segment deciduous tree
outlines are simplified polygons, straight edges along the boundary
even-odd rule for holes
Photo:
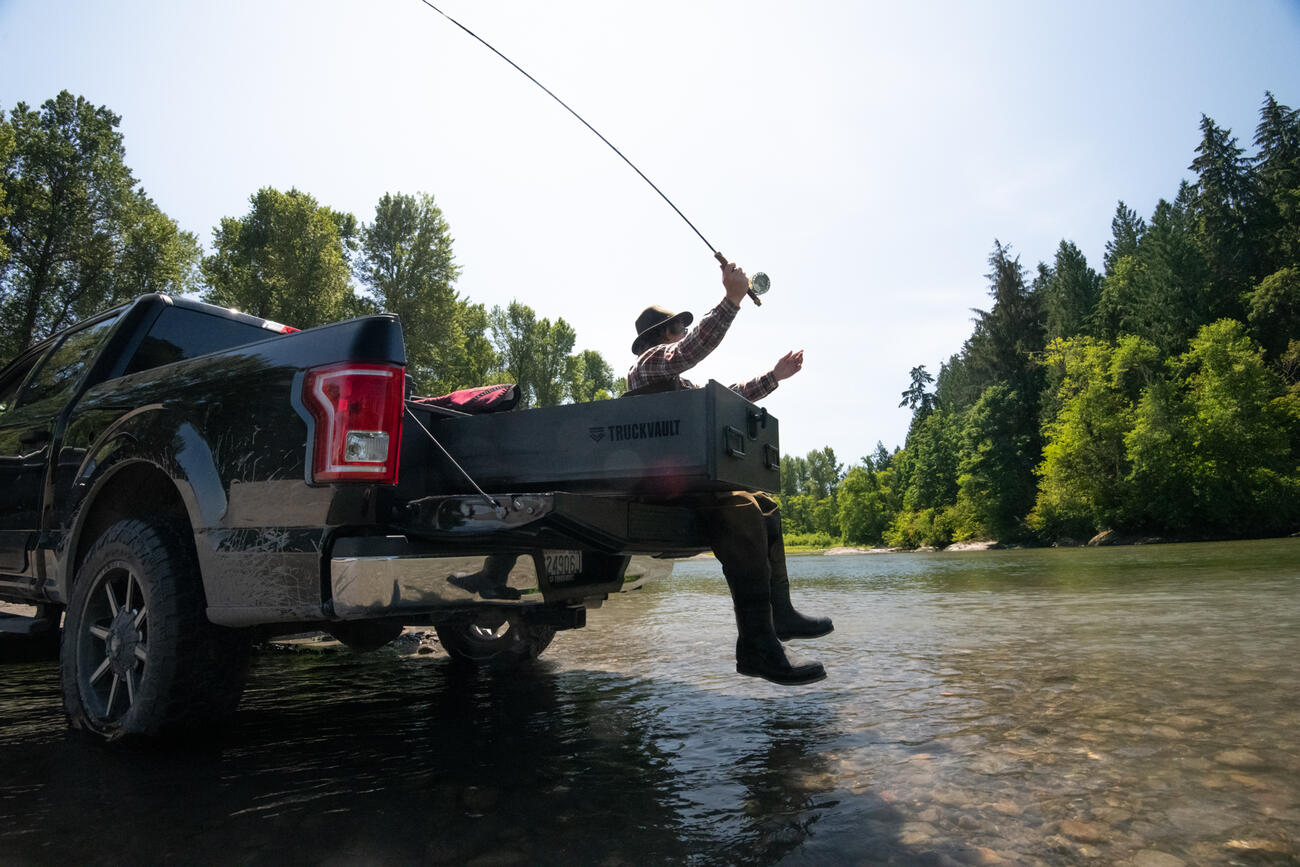
[[[205,301],[306,329],[341,319],[356,311],[349,271],[349,257],[357,229],[355,217],[320,205],[312,195],[293,189],[283,193],[267,186],[250,197],[250,211],[242,218],[224,218],[214,232],[214,252],[202,260],[202,272],[207,285],[202,296]]]
[[[10,355],[89,314],[138,293],[155,291],[181,293],[189,290],[198,245],[192,235],[183,232],[143,193],[126,164],[118,114],[64,91],[35,110],[19,102],[0,128],[9,151],[0,163],[0,187],[7,216],[0,220],[7,256],[0,259],[0,356]]]

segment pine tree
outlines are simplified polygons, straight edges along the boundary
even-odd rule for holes
[[[1250,162],[1228,130],[1220,128],[1208,116],[1202,115],[1201,128],[1203,139],[1189,168],[1197,174],[1191,204],[1195,236],[1209,270],[1203,322],[1209,322],[1222,317],[1242,318],[1241,296],[1253,283],[1258,255],[1247,225],[1247,218],[1255,207],[1250,172]]]
[[[1104,274],[1109,277],[1113,272],[1118,261],[1124,257],[1135,255],[1140,241],[1146,229],[1145,221],[1133,210],[1120,200],[1111,223],[1112,239],[1106,243],[1104,261]]]

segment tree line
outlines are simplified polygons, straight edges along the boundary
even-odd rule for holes
[[[411,384],[418,393],[433,394],[500,381],[519,383],[522,407],[615,397],[624,383],[597,351],[576,349],[577,335],[564,318],[546,319],[519,301],[489,310],[460,295],[454,288],[461,270],[455,260],[450,227],[431,194],[384,193],[369,223],[322,204],[307,192],[266,187],[251,194],[246,215],[223,218],[213,230],[210,253],[152,201],[127,167],[118,114],[64,91],[35,109],[21,102],[0,118],[0,363],[84,317],[144,293],[197,294],[200,299],[301,328],[383,311],[398,314],[403,324]]]
[[[973,333],[934,375],[923,365],[913,367],[900,404],[913,412],[905,444],[891,452],[882,445],[847,470],[829,448],[782,460],[782,504],[789,532],[815,542],[914,547],[978,538],[1023,543],[1085,541],[1100,530],[1194,539],[1293,533],[1300,524],[1300,114],[1266,92],[1249,156],[1229,130],[1202,115],[1200,140],[1186,180],[1145,219],[1120,200],[1099,274],[1074,243],[1062,239],[1053,259],[1028,273],[1010,247],[995,240],[989,259],[989,310],[974,310]]]

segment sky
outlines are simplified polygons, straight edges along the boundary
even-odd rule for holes
[[[1029,275],[1069,239],[1099,271],[1118,200],[1146,217],[1190,175],[1203,113],[1232,131],[1249,153],[1266,90],[1287,106],[1300,106],[1300,0],[1032,2],[897,2],[705,0],[635,4],[593,0],[439,0],[436,5],[498,49],[581,114],[664,192],[708,241],[708,245],[612,150],[521,74],[419,0],[229,0],[220,4],[161,0],[0,0],[0,109],[38,105],[65,88],[121,115],[127,165],[159,207],[211,249],[213,227],[224,217],[242,217],[259,187],[296,188],[367,223],[384,193],[431,193],[451,226],[462,296],[490,307],[517,300],[575,327],[579,349],[597,349],[621,372],[631,364],[635,317],[650,303],[702,315],[723,297],[711,247],[773,282],[761,308],[746,303],[721,346],[688,376],[731,384],[767,371],[787,349],[805,349],[805,369],[762,402],[780,422],[782,451],[799,456],[829,445],[844,464],[904,441],[911,413],[897,406],[916,364],[935,373],[971,333],[973,309],[989,305],[988,262],[995,240],[1010,245]]]

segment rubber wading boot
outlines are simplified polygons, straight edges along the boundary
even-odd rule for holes
[[[831,619],[827,617],[810,617],[799,612],[792,606],[788,577],[773,575],[771,585],[771,605],[776,636],[781,640],[817,638],[831,633],[834,628]]]
[[[778,639],[773,627],[770,606],[765,602],[758,604],[737,605],[735,609],[739,634],[736,652],[736,669],[739,674],[758,677],[783,685],[800,685],[813,683],[826,678],[825,668],[819,662],[789,655]]]
[[[770,596],[775,630],[779,640],[808,639],[823,636],[833,631],[832,619],[825,617],[809,617],[798,612],[792,605],[780,520],[778,515],[765,516],[765,527],[768,537],[768,555],[770,570]]]

